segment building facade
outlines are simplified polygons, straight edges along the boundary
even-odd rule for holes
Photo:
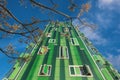
[[[30,53],[31,54],[22,54],[19,56],[30,56],[29,60],[20,62],[21,61],[16,61],[16,63],[13,67],[5,77],[3,80],[120,80],[120,75],[113,67],[99,52],[92,44],[84,35],[84,34],[79,31],[77,27],[75,27],[69,22],[50,22],[46,27],[37,44],[35,45]]]

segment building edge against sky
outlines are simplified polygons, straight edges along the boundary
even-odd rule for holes
[[[113,67],[101,54],[84,35],[84,34],[80,32],[78,28],[73,26],[71,23],[72,22],[50,22],[46,27],[37,44],[32,44],[31,43],[32,47],[28,47],[28,51],[24,53],[21,54],[20,57],[29,57],[29,60],[25,61],[19,61],[17,60],[12,69],[7,73],[3,79],[4,80],[120,80],[120,75],[117,70],[113,68]]]

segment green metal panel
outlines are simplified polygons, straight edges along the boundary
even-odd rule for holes
[[[20,67],[18,61],[13,67],[15,68],[10,74],[7,78],[9,79],[24,80],[118,80],[120,79],[120,75],[116,72],[114,68],[110,68],[112,67],[111,64],[107,63],[105,59],[99,54],[94,53],[94,50],[92,54],[91,52],[88,48],[89,45],[85,43],[83,34],[81,32],[74,28],[74,26],[69,23],[61,22],[59,22],[57,26],[53,25],[56,23],[49,23],[44,31],[44,34],[40,39],[39,45],[36,45],[33,49],[31,53],[31,57],[32,57],[29,61],[24,63],[25,64],[21,66]],[[74,75],[76,71],[76,74],[80,74],[80,70],[78,67],[74,69],[75,68],[70,67],[70,70],[69,67],[71,65],[85,65],[86,63],[89,67],[92,74],[91,77],[87,76],[73,76],[69,75],[72,74]],[[40,66],[45,64],[51,66],[51,72],[50,76],[39,76]],[[58,59],[59,52],[59,48],[60,46],[63,47],[63,56],[65,56],[67,55],[66,48],[68,49],[68,53],[69,59]],[[48,48],[48,52],[45,54],[41,55],[37,54],[41,46],[47,46]],[[49,71],[47,66],[45,66],[43,71],[47,74],[48,70]],[[70,39],[73,39],[75,45],[72,45]],[[51,36],[49,37],[45,35],[49,33],[51,33]],[[68,33],[70,35],[65,36],[66,33]],[[50,40],[55,40],[55,43],[54,43]],[[65,27],[68,27],[66,32]],[[44,49],[40,50],[43,51],[44,51]],[[20,55],[23,56],[25,55]],[[101,65],[103,66],[100,66]]]

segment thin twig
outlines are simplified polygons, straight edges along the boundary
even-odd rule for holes
[[[6,51],[5,51],[1,48],[0,47],[0,51],[6,55],[6,56],[10,58],[15,59],[19,58],[20,57],[16,57],[8,55]]]
[[[32,3],[36,5],[45,9],[47,9],[51,11],[61,15],[67,18],[70,18],[70,16],[60,11],[54,9],[42,4],[43,3],[39,3],[34,0],[30,0]]]

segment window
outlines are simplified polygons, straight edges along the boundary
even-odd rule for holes
[[[75,38],[71,38],[71,44],[74,45],[79,45],[78,40]]]
[[[64,28],[64,32],[69,32],[69,29],[68,28]]]
[[[68,50],[67,46],[60,46],[59,49],[59,54],[57,58],[58,59],[69,59]]]
[[[51,33],[47,33],[46,35],[47,37],[51,37]]]
[[[93,77],[92,73],[88,65],[69,65],[69,70],[70,76],[74,76],[87,77]]]
[[[49,39],[49,43],[55,43],[57,41],[54,39]]]
[[[48,51],[48,47],[47,46],[43,46],[39,48],[38,54],[43,55],[41,54],[46,54]]]
[[[45,65],[41,65],[40,68],[39,73],[38,71],[38,76],[50,76],[51,74],[51,70],[52,66],[51,65],[43,64]]]

